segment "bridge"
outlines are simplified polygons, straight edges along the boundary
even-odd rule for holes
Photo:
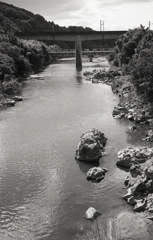
[[[82,68],[82,41],[100,40],[104,41],[103,40],[113,39],[117,40],[119,36],[127,32],[125,31],[84,31],[80,32],[38,32],[32,33],[28,32],[26,33],[22,32],[20,33],[16,33],[16,35],[20,38],[28,40],[35,39],[33,40],[44,41],[48,40],[57,41],[74,41],[75,43],[75,48],[76,64],[76,68],[79,70],[83,69]]]
[[[52,51],[49,53],[52,57],[54,62],[55,61],[56,61],[61,58],[66,57],[75,57],[76,53],[74,48],[74,50],[65,49],[62,51]],[[82,56],[87,56],[90,60],[92,63],[92,58],[97,55],[97,56],[101,55],[103,56],[109,54],[111,52],[115,52],[111,49],[109,50],[91,50],[93,51],[86,50],[82,51]]]

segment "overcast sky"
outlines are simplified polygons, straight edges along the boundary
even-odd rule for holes
[[[43,16],[47,21],[53,21],[57,24],[61,26],[77,26],[90,27],[95,30],[100,30],[100,19],[103,23],[104,20],[104,30],[127,30],[131,28],[139,27],[141,23],[145,27],[149,27],[149,20],[151,23],[151,29],[153,29],[153,0],[2,0],[2,2],[5,2],[21,8],[23,8],[32,12],[35,14],[39,14]]]

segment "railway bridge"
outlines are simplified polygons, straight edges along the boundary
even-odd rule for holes
[[[75,43],[75,50],[76,62],[76,66],[77,70],[81,70],[82,68],[82,41],[95,40],[101,40],[116,39],[116,41],[118,37],[123,34],[127,32],[125,31],[84,31],[80,32],[36,32],[24,32],[16,33],[16,35],[20,38],[29,40],[34,39],[40,41],[52,40],[53,41],[74,41]]]

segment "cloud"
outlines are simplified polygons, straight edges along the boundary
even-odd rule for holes
[[[99,5],[104,7],[109,6],[115,6],[127,4],[132,4],[130,3],[134,4],[137,3],[135,4],[142,3],[148,3],[153,2],[153,0],[108,0],[110,1],[106,0],[101,1],[99,0]]]
[[[137,27],[141,24],[147,27],[149,21],[153,22],[153,14],[152,16],[153,8],[153,0],[42,0],[4,0],[2,1],[25,9],[30,11],[36,14],[37,13],[43,16],[47,21],[53,21],[61,26],[80,25],[78,26],[90,27],[98,31],[100,27],[100,20],[105,20],[105,30],[125,30],[133,27]]]

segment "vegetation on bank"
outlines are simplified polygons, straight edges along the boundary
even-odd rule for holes
[[[2,94],[11,94],[11,95],[15,94],[18,88],[19,82],[25,77],[37,70],[42,68],[51,62],[51,59],[49,55],[49,47],[42,42],[40,42],[33,40],[28,41],[26,40],[22,40],[18,38],[12,33],[7,33],[9,34],[0,34],[0,81],[1,83],[0,88]]]
[[[127,75],[131,75],[131,82],[135,87],[137,93],[141,95],[141,97],[142,97],[148,101],[153,101],[153,31],[147,28],[145,29],[142,25],[138,28],[128,30],[125,34],[121,35],[116,42],[116,44],[115,49],[114,47],[115,52],[114,54],[110,56],[110,60],[112,61],[114,65],[122,68],[123,74]]]

